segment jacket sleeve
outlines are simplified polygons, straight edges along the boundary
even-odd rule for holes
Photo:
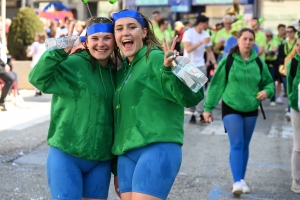
[[[262,61],[263,65],[261,77],[261,81],[259,85],[260,90],[262,90],[266,91],[267,94],[269,99],[271,99],[273,97],[275,88],[273,79],[269,71],[268,67],[266,63]]]
[[[204,111],[207,112],[212,112],[212,111],[218,104],[223,94],[226,87],[226,66],[227,56],[221,60],[215,73],[209,85],[206,98],[204,105]]]
[[[172,101],[176,102],[185,107],[190,107],[195,106],[201,101],[204,99],[204,91],[203,87],[196,93],[195,93],[187,86],[177,78],[177,76],[171,71],[171,67],[167,67],[163,66],[161,69],[161,78],[160,76],[162,87],[163,93],[165,98]]]
[[[65,81],[62,74],[59,69],[59,68],[63,67],[61,65],[63,61],[64,61],[68,58],[68,54],[62,49],[58,49],[60,50],[48,51],[47,51],[43,54],[38,62],[29,73],[29,82],[34,86],[44,93],[55,94],[59,96],[63,96],[64,94],[64,90],[65,86],[63,85]]]
[[[197,93],[195,93],[182,82],[178,79],[176,75],[172,72],[171,67],[167,67],[163,66],[164,54],[160,51],[155,51],[157,52],[151,55],[150,53],[149,59],[157,77],[160,83],[158,84],[160,85],[163,97],[171,101],[179,104],[185,107],[190,107],[195,106],[201,101],[204,99],[204,91],[202,87]]]

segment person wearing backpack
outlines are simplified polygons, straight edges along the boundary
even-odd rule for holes
[[[299,113],[300,107],[299,91],[300,85],[300,48],[300,38],[297,38],[296,45],[296,54],[289,64],[287,66],[287,91],[289,103],[291,110],[291,119],[293,130],[293,149],[291,158],[292,176],[293,181],[292,182],[291,190],[296,193],[300,193],[300,111]]]
[[[222,98],[222,117],[225,128],[228,134],[230,145],[230,166],[234,181],[232,193],[237,196],[251,191],[244,180],[246,171],[249,154],[249,145],[255,127],[258,114],[258,108],[261,101],[270,98],[274,95],[274,83],[267,65],[258,56],[253,48],[255,41],[255,34],[253,30],[248,28],[243,28],[237,33],[238,45],[232,48],[230,53],[221,60],[208,89],[207,98],[204,104],[204,118],[206,122],[213,122],[213,117],[212,110],[217,106],[220,99]]]

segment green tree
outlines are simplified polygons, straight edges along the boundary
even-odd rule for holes
[[[8,48],[9,52],[12,56],[13,57],[18,60],[23,60],[27,59],[26,50],[34,41],[35,33],[44,31],[44,27],[43,24],[35,12],[32,8],[24,7],[26,8],[20,8],[18,13],[17,14],[13,19],[11,24],[8,36]]]

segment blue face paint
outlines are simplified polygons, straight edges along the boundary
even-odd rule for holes
[[[87,36],[89,36],[93,34],[103,32],[108,33],[112,33],[113,35],[114,31],[114,25],[112,24],[101,23],[97,24],[94,24],[88,27],[87,30]]]
[[[113,21],[115,22],[120,19],[123,18],[127,18],[127,17],[136,19],[142,26],[143,27],[145,27],[145,23],[142,17],[137,11],[133,10],[123,10],[125,11],[121,11],[113,14]]]

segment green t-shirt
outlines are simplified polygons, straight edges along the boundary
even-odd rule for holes
[[[265,50],[272,51],[274,51],[272,50],[276,47],[278,47],[277,41],[276,41],[273,39],[269,41],[265,46]],[[266,55],[266,59],[264,60],[269,61],[273,61],[277,59],[277,57],[276,53],[274,54],[272,54]]]
[[[259,48],[261,47],[265,47],[266,45],[266,37],[264,33],[260,31],[258,31],[255,35],[255,44],[257,44]],[[259,57],[264,60],[265,60],[265,53],[262,53]]]
[[[222,28],[222,29],[215,33],[214,40],[212,40],[214,44],[214,45],[223,40],[225,40],[225,42],[226,42],[228,38],[232,36],[231,32],[229,31],[228,33],[225,28]],[[223,50],[222,51],[221,49],[220,54],[223,54]],[[225,43],[224,44],[225,46]]]
[[[273,39],[277,44],[277,46],[280,46],[285,38],[286,37],[279,38],[277,34],[276,37],[275,35]]]
[[[168,26],[166,30],[168,31],[171,37],[175,37],[175,34],[174,36],[175,32],[176,31],[173,31],[171,26],[169,23]],[[159,27],[157,23],[152,22],[154,34],[158,29],[160,31]]]
[[[159,29],[155,29],[154,33],[155,35],[161,43],[163,47],[163,37],[167,38],[166,39],[167,44],[170,45],[171,43],[171,38],[172,38],[169,31],[167,30],[163,31],[163,32]]]

